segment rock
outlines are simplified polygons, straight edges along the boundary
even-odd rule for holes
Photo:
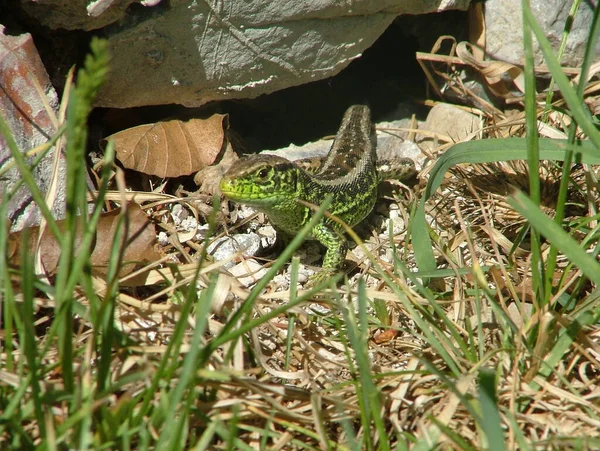
[[[481,127],[480,123],[480,119],[476,116],[462,109],[449,104],[442,103],[438,103],[430,110],[425,123],[422,129],[446,137],[457,143],[462,141],[475,131]],[[420,138],[419,145],[426,150],[431,150],[439,145],[437,140],[424,135]]]
[[[420,167],[424,163],[425,157],[418,145],[409,139],[409,132],[400,130],[418,126],[420,124],[412,125],[411,119],[407,118],[403,119],[393,120],[383,122],[376,123],[377,130],[377,153],[379,159],[410,158]]]
[[[0,25],[0,109],[18,149],[22,154],[48,141],[57,132],[52,117],[58,109],[58,100],[56,92],[51,85],[47,74],[30,34],[12,35],[6,33],[4,27]],[[38,225],[41,218],[41,213],[35,204],[28,188],[23,184],[8,202],[8,216],[12,223],[11,229],[15,231],[30,226]],[[66,165],[61,153],[59,157],[58,171],[56,175],[56,198],[51,207],[54,218],[59,219],[64,218],[65,208]],[[44,196],[52,183],[53,164],[55,148],[52,149],[32,171],[38,187]],[[23,180],[21,174],[15,167],[2,175],[0,186],[0,193],[11,192],[15,185]],[[3,169],[14,161],[5,138],[0,133],[0,161]],[[36,88],[36,84],[43,90],[42,97]],[[31,156],[25,160],[30,164],[35,157]]]
[[[417,144],[411,141],[403,141],[397,138],[389,136],[383,139],[378,137],[378,148],[377,153],[379,159],[408,158],[412,159],[416,164],[418,169],[422,165],[426,158]]]
[[[98,0],[94,1],[84,0],[22,0],[21,4],[24,10],[30,15],[37,18],[44,26],[53,29],[63,28],[69,30],[91,30],[100,28],[117,21],[125,16],[127,9],[132,3],[137,3],[137,0]]]
[[[522,31],[523,29],[521,0],[487,0],[485,4],[486,53],[494,59],[506,61],[516,65],[524,64],[523,53]],[[559,48],[564,28],[572,3],[561,0],[531,0],[531,8],[536,19],[556,52]],[[581,2],[570,33],[562,61],[563,65],[574,67],[580,66],[587,42],[593,16],[593,10],[588,2]],[[543,64],[543,57],[536,40],[533,39],[535,61],[537,65]],[[600,55],[600,39],[596,44],[596,55]]]
[[[389,210],[389,220],[385,221],[385,227],[383,233],[380,234],[380,238],[385,239],[389,238],[390,234],[390,228],[392,228],[392,235],[395,236],[406,232],[407,228],[404,218],[400,213],[396,205],[392,204]]]
[[[241,262],[229,269],[229,272],[236,277],[241,284],[247,287],[253,285],[266,275],[267,271],[260,263],[253,259],[246,259],[245,261]]]
[[[423,1],[402,2],[389,0],[342,2],[335,0],[323,0],[311,2],[291,2],[287,0],[231,0],[226,3],[173,1],[166,5],[160,4],[153,8],[130,8],[131,14],[124,20],[105,28],[112,52],[113,64],[109,82],[105,84],[96,105],[121,108],[175,103],[190,107],[200,106],[210,101],[256,97],[263,94],[333,76],[344,68],[374,42],[399,14],[418,14],[449,9],[467,9],[469,0],[448,0],[442,8]]]
[[[225,236],[217,239],[207,247],[208,254],[212,255],[216,261],[219,261],[231,258],[235,253],[240,252],[245,256],[250,257],[256,255],[260,248],[260,237],[255,233],[249,233],[245,234],[238,234],[231,236]],[[225,267],[229,268],[235,265],[233,261],[225,265]]]
[[[321,140],[313,142],[300,146],[291,143],[288,147],[274,150],[266,150],[261,154],[278,155],[291,161],[319,157],[325,157],[329,151],[334,140],[321,139]]]
[[[256,232],[261,238],[261,244],[262,248],[266,249],[270,248],[275,245],[277,237],[275,228],[272,225],[268,224],[257,228]]]

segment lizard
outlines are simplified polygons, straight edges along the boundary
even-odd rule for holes
[[[310,172],[302,168],[301,164],[273,155],[254,155],[242,158],[234,163],[223,176],[220,182],[220,189],[225,197],[235,202],[247,205],[265,213],[274,227],[288,235],[293,235],[312,218],[314,211],[296,200],[300,199],[317,206],[321,205],[328,195],[333,195],[329,212],[352,227],[361,221],[372,211],[378,196],[378,185],[382,180],[391,179],[405,180],[416,174],[415,163],[409,158],[377,161],[375,128],[371,121],[370,108],[365,105],[353,105],[347,109],[328,155],[324,158],[316,171]],[[315,239],[327,248],[321,270],[310,278],[308,285],[313,286],[338,271],[343,264],[348,247],[342,226],[329,218],[324,217],[313,229],[309,239]]]

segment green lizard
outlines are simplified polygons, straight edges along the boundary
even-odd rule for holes
[[[378,184],[385,179],[407,179],[416,173],[414,162],[407,158],[378,162],[376,152],[376,136],[374,127],[371,123],[369,107],[362,105],[354,105],[347,109],[330,151],[314,174],[303,169],[300,165],[281,157],[270,155],[256,155],[240,159],[226,172],[220,183],[221,192],[232,201],[245,204],[265,213],[275,228],[293,236],[310,219],[314,211],[296,201],[300,199],[319,206],[329,194],[333,196],[329,212],[352,227],[361,221],[372,211],[378,195]],[[313,230],[310,238],[317,240],[327,248],[323,262],[323,270],[311,278],[308,284],[313,285],[339,270],[343,264],[348,247],[342,226],[325,216]]]

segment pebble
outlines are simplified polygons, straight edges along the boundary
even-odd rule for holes
[[[160,232],[159,232],[157,237],[157,241],[160,246],[166,246],[169,242],[168,235],[166,232],[162,231]]]
[[[389,213],[389,220],[385,221],[385,225],[384,229],[382,233],[382,237],[389,237],[390,227],[392,228],[392,233],[394,236],[402,233],[406,231],[406,224],[404,218],[400,215],[398,211],[392,210]]]
[[[241,252],[243,256],[250,257],[256,255],[256,254],[260,248],[260,236],[255,233],[249,233],[245,234],[239,234],[232,236],[224,236],[217,239],[208,246],[207,251],[217,261],[228,259],[237,252]],[[232,261],[225,265],[226,268],[232,268],[236,263]]]
[[[207,238],[210,227],[208,224],[203,224],[199,226],[198,225],[196,232],[196,239],[200,241],[201,241]]]
[[[247,259],[237,264],[229,269],[229,272],[238,279],[241,284],[247,287],[253,285],[266,275],[267,271],[260,263],[253,259]]]
[[[240,204],[238,211],[238,215],[240,219],[245,219],[255,214],[256,214],[256,210],[252,209],[252,208],[242,204],[241,206]]]
[[[271,247],[275,244],[277,237],[276,231],[273,226],[269,225],[265,225],[258,228],[256,232],[261,238],[261,246],[266,249]]]

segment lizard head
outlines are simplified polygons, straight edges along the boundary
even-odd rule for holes
[[[258,208],[263,207],[267,208],[287,201],[296,197],[298,172],[300,171],[298,167],[284,158],[271,155],[261,155],[241,159],[234,163],[224,175],[220,183],[220,188],[223,194],[230,200]]]

